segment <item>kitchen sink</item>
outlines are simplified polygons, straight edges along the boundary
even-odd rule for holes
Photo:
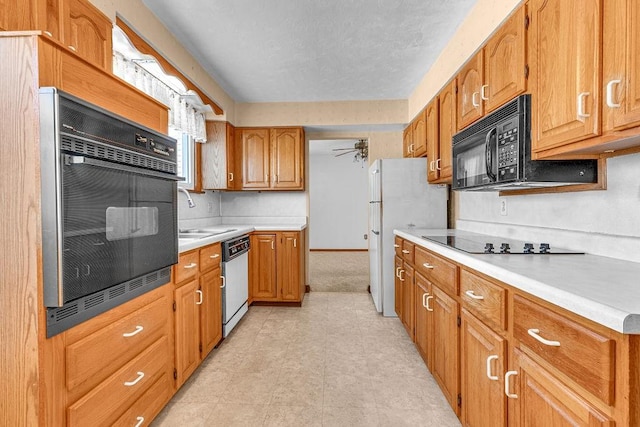
[[[216,235],[228,232],[236,231],[238,229],[231,229],[209,228],[204,228],[200,229],[184,229],[179,231],[180,235],[188,236],[191,235],[196,235],[205,234],[210,236],[212,235]]]
[[[214,235],[214,233],[210,233],[202,232],[198,233],[194,232],[179,232],[178,237],[180,239],[184,239],[193,240],[200,239],[212,236]]]

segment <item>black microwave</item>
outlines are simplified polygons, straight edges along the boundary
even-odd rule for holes
[[[598,182],[597,160],[531,160],[531,95],[525,93],[455,135],[452,142],[453,173],[452,190],[496,191],[532,187],[549,187]]]

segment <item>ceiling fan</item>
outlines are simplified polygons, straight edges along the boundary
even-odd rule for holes
[[[354,161],[366,160],[368,156],[368,143],[366,139],[360,139],[354,144],[353,148],[336,148],[331,151],[343,151],[335,155],[335,157],[343,156],[343,155],[351,153],[355,153]]]

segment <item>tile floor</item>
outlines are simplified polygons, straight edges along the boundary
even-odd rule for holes
[[[156,419],[153,426],[382,426],[456,426],[460,425],[398,319],[381,317],[375,311],[369,295],[365,293],[331,293],[313,292],[307,295],[301,308],[267,307],[253,307],[231,334],[203,363]]]

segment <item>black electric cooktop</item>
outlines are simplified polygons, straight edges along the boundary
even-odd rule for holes
[[[534,243],[479,234],[471,234],[462,236],[433,236],[423,235],[422,238],[472,254],[515,254],[532,255],[541,254],[545,255],[558,254],[585,254],[582,252],[555,247],[547,243]]]

